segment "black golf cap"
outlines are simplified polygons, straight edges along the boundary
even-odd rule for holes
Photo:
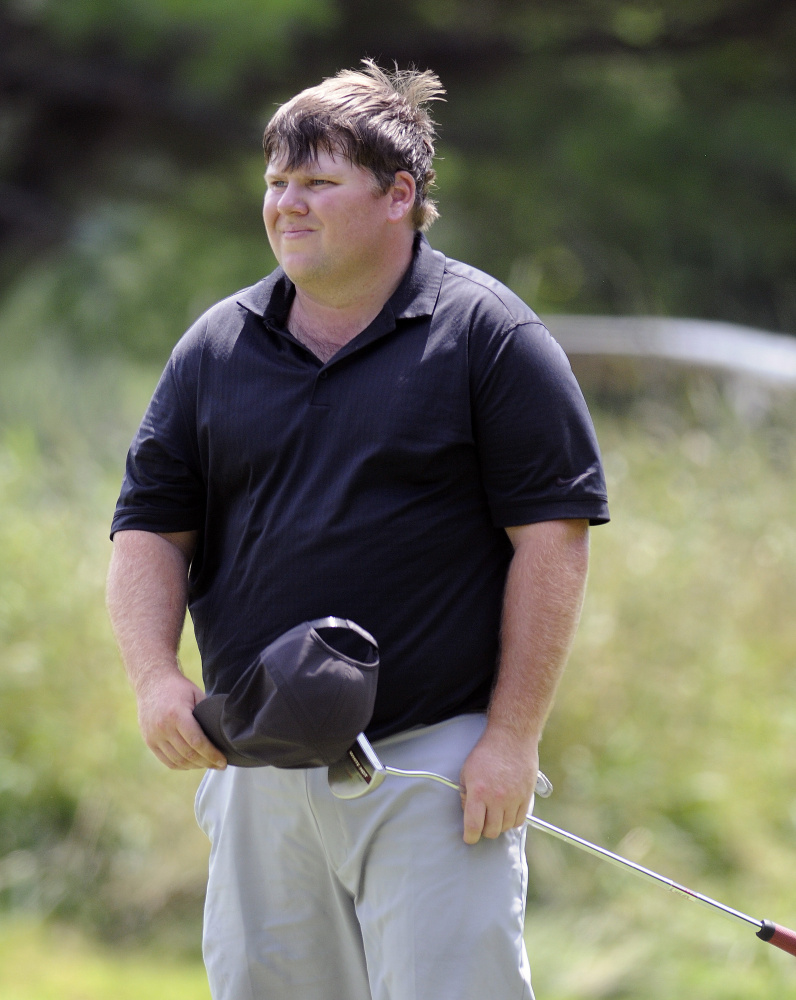
[[[240,676],[229,693],[211,695],[195,705],[194,715],[211,741],[226,757],[229,764],[242,767],[273,766],[284,768],[303,768],[328,765],[340,759],[369,722],[373,712],[378,675],[379,656],[377,643],[367,631],[348,619],[329,617],[302,623],[271,642]]]

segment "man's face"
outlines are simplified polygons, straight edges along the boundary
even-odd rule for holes
[[[394,198],[391,192],[379,193],[373,174],[340,156],[319,152],[318,159],[291,171],[279,161],[271,161],[267,167],[263,216],[269,241],[277,260],[297,287],[319,291],[340,289],[367,278],[374,268],[379,269],[392,250],[391,236],[395,228]]]

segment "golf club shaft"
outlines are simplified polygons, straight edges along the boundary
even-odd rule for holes
[[[431,779],[452,788],[457,791],[461,792],[462,788],[458,783],[448,779],[441,775],[435,772],[420,770],[405,770],[387,765],[383,765],[386,772],[395,776],[410,777],[421,777]]]
[[[422,777],[436,781],[462,793],[466,792],[464,787],[458,783],[436,772],[413,769],[403,769],[381,764],[385,772],[396,776],[412,778]],[[544,774],[540,771],[537,776],[537,781],[535,794],[543,798],[548,797],[552,791],[552,785]]]
[[[629,870],[642,878],[652,880],[664,886],[670,891],[720,912],[732,919],[739,920],[758,928],[756,936],[796,957],[796,932],[767,921],[761,921],[683,886],[655,872],[529,814],[526,819],[530,825],[624,869]]]

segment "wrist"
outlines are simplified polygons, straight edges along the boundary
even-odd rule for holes
[[[182,681],[186,679],[181,669],[177,657],[173,654],[164,654],[160,656],[155,655],[148,657],[129,669],[130,680],[136,696],[140,699],[149,696],[152,691],[175,681]]]
[[[541,729],[527,720],[516,720],[504,718],[497,713],[490,711],[488,715],[486,729],[484,735],[487,739],[494,742],[512,746],[516,751],[525,754],[536,754],[541,740]]]

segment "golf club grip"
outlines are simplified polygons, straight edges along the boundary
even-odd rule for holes
[[[777,925],[771,921],[763,920],[761,929],[757,932],[757,936],[763,940],[796,957],[796,932],[787,928]]]

